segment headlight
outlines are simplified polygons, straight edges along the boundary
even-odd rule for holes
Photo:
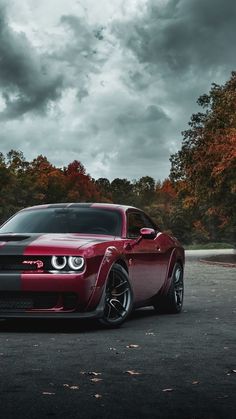
[[[52,256],[51,262],[54,269],[59,270],[60,270],[64,269],[67,263],[67,260],[65,256]]]
[[[83,257],[77,257],[79,256],[72,257],[71,255],[68,259],[68,264],[70,268],[74,270],[78,270],[82,269],[82,266],[83,268],[85,262]]]

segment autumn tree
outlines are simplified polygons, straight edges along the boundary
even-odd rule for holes
[[[64,173],[65,177],[66,187],[65,201],[72,202],[91,202],[98,201],[100,197],[99,191],[95,184],[92,180],[89,174],[87,174],[84,166],[78,160],[74,160],[74,161],[64,168]]]
[[[124,178],[120,179],[121,178],[115,178],[111,183],[111,192],[112,200],[114,203],[128,205],[135,205],[135,199],[133,185],[130,181]]]
[[[12,180],[13,180],[11,175],[8,169],[5,157],[2,152],[1,154],[0,152],[0,222],[6,219],[10,215],[11,211],[8,204],[10,189],[11,191]]]
[[[40,204],[51,202],[62,202],[65,198],[65,193],[66,189],[64,175],[62,169],[58,168],[51,164],[45,156],[39,155],[31,162],[29,164],[27,172],[28,179],[31,185],[32,196],[31,197],[31,205]]]
[[[12,214],[20,208],[24,207],[28,201],[31,195],[30,182],[29,184],[27,173],[29,163],[26,160],[22,152],[21,151],[11,150],[6,155],[4,166],[5,176],[1,176],[1,201],[4,202],[2,211],[8,216]]]
[[[59,168],[50,163],[46,156],[39,155],[30,162],[26,160],[22,152],[14,150],[12,150],[5,156],[0,152],[0,223],[6,220],[10,215],[23,208],[29,206],[47,203],[64,202],[86,202],[101,201],[101,195],[95,183],[87,173],[84,167],[80,162],[76,160],[64,168]]]
[[[112,190],[110,181],[106,178],[97,178],[99,179],[95,180],[95,184],[100,193],[102,201],[105,202],[112,202]]]
[[[148,176],[144,176],[139,179],[139,180],[134,182],[134,190],[136,197],[136,205],[142,208],[144,208],[148,203],[149,205],[153,202],[155,195],[155,181],[152,177]]]
[[[190,128],[183,132],[183,141],[181,151],[171,156],[171,172],[170,176],[178,191],[178,195],[182,200],[182,208],[190,208],[194,216],[193,229],[206,239],[213,240],[227,239],[235,242],[236,186],[236,72],[233,72],[231,78],[222,86],[213,84],[209,94],[204,94],[197,100],[203,111],[193,114],[189,123]]]

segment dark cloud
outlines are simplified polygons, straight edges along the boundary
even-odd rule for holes
[[[98,44],[97,41],[102,41],[104,38],[103,33],[104,27],[94,27],[87,22],[83,19],[77,16],[69,15],[62,16],[60,21],[73,32],[73,40],[74,38],[73,47],[73,51],[76,51],[77,54],[81,54],[85,57],[89,57],[89,55],[93,55],[97,53],[96,46]]]
[[[117,120],[122,130],[125,126],[129,126],[132,130],[134,128],[133,126],[139,127],[138,132],[140,132],[140,125],[147,124],[151,126],[152,123],[160,123],[160,121],[165,122],[169,120],[168,116],[165,114],[164,110],[154,104],[150,104],[145,108],[141,108],[137,105],[129,110],[128,108],[126,113],[122,113],[118,116]]]
[[[138,58],[140,62],[147,63],[153,68],[149,68],[152,72],[154,67],[158,67],[160,71],[166,70],[168,73],[162,75],[168,77],[168,74],[173,72],[177,75],[198,68],[201,72],[208,71],[213,68],[215,72],[218,67],[226,67],[231,70],[236,64],[235,44],[236,26],[236,0],[170,0],[164,5],[158,5],[155,0],[149,0],[145,13],[142,16],[127,23],[118,22],[114,25],[115,31],[121,41],[122,45],[129,48]]]
[[[62,87],[63,77],[56,72],[50,65],[45,56],[38,54],[26,37],[24,33],[18,33],[13,31],[8,23],[5,7],[0,4],[0,86],[3,98],[4,98],[6,107],[0,114],[1,120],[17,118],[29,111],[33,111],[42,112],[46,111],[49,102],[57,100],[60,95]]]
[[[89,95],[90,77],[93,74],[99,74],[101,67],[107,58],[106,50],[104,54],[103,42],[104,38],[103,32],[106,29],[100,26],[89,24],[85,19],[78,16],[70,15],[63,15],[60,20],[60,26],[66,30],[67,36],[61,48],[57,48],[49,55],[54,62],[59,62],[63,69],[65,78],[65,84],[74,88],[77,90],[77,97],[80,102]]]
[[[170,0],[164,3],[153,0],[148,0],[142,12],[124,21],[120,20],[113,22],[112,31],[119,41],[119,47],[126,59],[130,61],[130,70],[122,74],[122,80],[131,94],[136,95],[145,103],[148,110],[148,100],[157,107],[158,111],[163,110],[164,115],[169,117],[161,118],[152,106],[149,110],[149,123],[137,114],[136,137],[129,132],[129,144],[133,144],[133,152],[131,146],[129,149],[138,166],[143,163],[148,169],[150,173],[155,173],[155,163],[158,175],[153,177],[162,177],[162,170],[167,177],[169,166],[168,162],[170,154],[176,151],[181,145],[181,131],[185,130],[192,113],[199,110],[196,103],[197,98],[202,94],[208,92],[212,82],[224,83],[236,66],[236,2],[232,0]],[[135,126],[128,112],[121,121],[125,125]],[[128,153],[121,158],[126,162]]]

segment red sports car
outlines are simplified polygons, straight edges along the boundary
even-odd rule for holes
[[[27,208],[19,212],[0,227],[0,318],[18,318],[22,317],[35,318],[98,318],[101,323],[108,326],[119,326],[127,317],[133,308],[152,305],[159,312],[180,313],[183,303],[183,285],[184,251],[177,239],[161,232],[152,220],[142,211],[133,207],[119,205],[95,203],[59,203],[61,204],[44,205]]]

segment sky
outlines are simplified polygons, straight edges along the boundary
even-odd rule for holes
[[[12,149],[22,151],[28,161],[41,154],[58,167],[62,167],[76,159],[82,162],[89,174],[94,178],[106,177],[111,180],[117,177],[133,180],[147,175],[161,181],[169,175],[171,155],[181,148],[181,132],[185,130],[192,114],[201,110],[196,103],[198,96],[208,92],[213,82],[221,84],[230,78],[231,71],[236,70],[236,0],[24,0],[0,0],[0,152],[5,154]]]

